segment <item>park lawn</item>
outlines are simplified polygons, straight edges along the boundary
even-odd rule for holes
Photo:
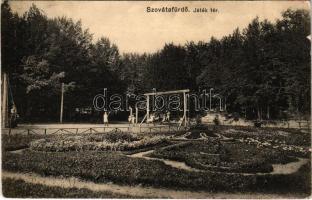
[[[164,164],[160,161],[132,158],[126,156],[119,152],[108,151],[104,152],[85,151],[83,152],[38,152],[26,150],[21,154],[5,153],[3,157],[3,169],[10,171],[25,172],[34,172],[44,176],[52,176],[75,177],[95,182],[111,182],[119,184],[134,185],[138,184],[149,185],[159,187],[168,187],[189,188],[195,189],[197,188],[213,190],[228,189],[238,189],[244,184],[252,181],[254,177],[247,177],[243,180],[235,179],[235,175],[225,176],[224,179],[220,179],[217,174],[211,173],[206,173],[190,172],[173,168]],[[238,183],[230,182],[231,179],[240,181]]]
[[[193,190],[218,191],[235,192],[256,192],[256,191],[276,193],[289,192],[294,192],[310,194],[310,164],[303,165],[297,173],[286,175],[262,175],[264,176],[253,175],[245,176],[239,173],[232,174],[228,173],[223,173],[222,170],[206,171],[212,169],[206,166],[198,165],[198,163],[206,165],[218,163],[220,158],[225,160],[231,165],[231,159],[225,157],[230,155],[242,162],[244,157],[252,157],[256,161],[265,165],[257,165],[256,171],[270,171],[270,168],[265,168],[268,163],[285,163],[290,161],[287,154],[279,154],[279,151],[261,151],[264,149],[253,149],[251,145],[236,141],[224,144],[222,143],[207,141],[206,142],[200,141],[186,142],[186,144],[179,144],[170,151],[173,155],[163,153],[164,148],[163,142],[152,147],[155,149],[154,154],[158,152],[161,157],[185,162],[189,165],[205,171],[188,171],[171,167],[158,160],[148,160],[141,158],[135,158],[129,157],[124,153],[131,154],[131,152],[105,151],[79,151],[57,152],[35,151],[27,149],[21,152],[17,153],[10,152],[10,150],[21,149],[21,144],[25,144],[29,146],[30,141],[36,140],[46,136],[29,135],[31,137],[21,136],[2,137],[2,144],[12,148],[5,148],[2,152],[2,169],[15,172],[30,172],[39,174],[43,176],[51,176],[74,177],[85,180],[102,183],[111,182],[123,185],[139,185],[170,188],[180,190],[188,189]],[[249,137],[256,137],[261,134],[255,134],[258,129],[254,128],[243,133]],[[227,134],[226,129],[222,127],[213,131]],[[298,135],[295,143],[299,143],[301,136],[296,133],[290,133]],[[207,156],[207,154],[221,154],[217,158],[212,155]],[[260,160],[262,154],[268,160]],[[241,138],[238,132],[237,140]],[[281,137],[277,134],[273,135],[277,137]],[[47,137],[55,137],[51,135]]]
[[[186,171],[170,167],[159,161],[128,157],[119,152],[94,152],[90,151],[86,152],[38,152],[26,150],[21,154],[5,152],[3,159],[3,169],[8,171],[23,172],[31,172],[46,176],[76,177],[81,179],[100,183],[111,182],[123,185],[135,185],[139,184],[149,186],[171,188],[181,190],[187,189],[192,190],[218,191],[235,192],[254,192],[259,190],[264,191],[278,192],[285,191],[289,192],[298,190],[301,192],[308,193],[309,184],[301,184],[309,182],[304,180],[309,176],[310,170],[302,170],[299,175],[286,175],[244,176],[240,174],[232,174],[208,172],[196,172]],[[273,184],[274,186],[274,191],[270,191]],[[297,188],[298,184],[303,187]]]
[[[235,126],[219,126],[214,130],[217,132],[222,135],[236,139],[242,139],[250,137],[259,140],[263,142],[268,141],[272,142],[274,144],[279,144],[284,143],[282,144],[301,146],[310,147],[311,145],[311,136],[310,131],[306,132],[301,132],[300,130],[296,129],[274,128],[257,128],[253,127]]]
[[[5,151],[12,151],[22,149],[29,148],[30,144],[30,142],[36,140],[44,138],[55,137],[52,135],[34,134],[17,134],[13,135],[3,134],[1,136],[2,148],[2,152]]]
[[[70,188],[56,187],[44,186],[46,185],[28,183],[20,179],[17,180],[8,178],[2,180],[2,188],[3,196],[9,198],[141,198],[136,196],[125,195],[109,192],[96,192],[86,189]]]
[[[193,141],[165,148],[159,148],[147,156],[153,157],[173,160],[185,162],[187,164],[192,167],[204,170],[208,170],[228,172],[240,172],[244,173],[271,172],[273,168],[271,164],[284,164],[290,162],[297,161],[296,158],[287,156],[284,152],[268,148],[257,148],[256,146],[238,142],[221,142],[217,140],[206,140],[202,141]]]

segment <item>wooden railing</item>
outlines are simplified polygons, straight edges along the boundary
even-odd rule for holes
[[[8,128],[2,129],[2,134],[46,134],[63,134],[61,133],[70,134],[82,134],[103,133],[115,131],[126,132],[137,132],[141,133],[162,132],[169,132],[181,130],[185,130],[188,129],[184,127],[180,127],[176,125],[172,125],[140,126],[133,126],[129,125],[131,126],[117,126],[89,127],[80,127],[52,128],[24,128],[26,127],[18,128]]]

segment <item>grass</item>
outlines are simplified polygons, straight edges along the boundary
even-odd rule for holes
[[[28,183],[22,180],[17,180],[9,178],[2,180],[2,188],[3,196],[9,198],[141,198],[139,197],[135,197],[127,195],[123,195],[110,192],[96,192],[86,189],[71,188],[55,187],[51,187],[39,184]]]
[[[311,146],[311,134],[309,133],[304,133],[297,129],[274,128],[265,128],[243,127],[239,127],[223,126],[219,126],[214,130],[217,132],[227,137],[231,137],[237,139],[245,138],[250,137],[255,138],[261,141],[271,141],[278,144],[283,143],[288,145],[305,146]],[[287,135],[281,134],[281,132],[287,133]]]
[[[2,151],[12,151],[27,148],[29,148],[30,144],[30,142],[35,140],[40,139],[46,138],[53,137],[52,135],[47,135],[31,134],[25,135],[27,134],[19,134],[11,135],[3,134],[2,136],[1,134],[2,146]]]
[[[32,150],[41,151],[59,152],[72,151],[105,151],[109,150],[120,151],[126,151],[143,148],[155,145],[164,142],[166,139],[166,137],[162,136],[136,135],[138,134],[123,132],[111,132],[107,133],[99,133],[80,135],[69,135],[71,134],[63,135],[59,135],[49,138],[34,141],[30,143],[30,147]]]
[[[13,154],[8,152],[4,154],[3,161],[3,169],[10,171],[25,172],[32,172],[37,173],[43,176],[52,176],[75,177],[95,182],[110,182],[127,185],[135,185],[140,184],[148,186],[173,188],[181,190],[182,189],[216,191],[238,192],[254,191],[260,188],[265,190],[270,183],[278,181],[280,176],[271,175],[260,178],[257,176],[244,176],[240,174],[228,174],[208,172],[193,172],[176,169],[166,165],[159,161],[134,158],[130,158],[118,152],[94,152],[90,151],[84,152],[35,152],[26,150],[23,154]],[[302,182],[300,178],[293,179],[291,175],[284,176],[287,182],[274,186],[276,191],[284,188],[284,185],[295,185]],[[305,171],[301,177],[305,177],[306,173]],[[308,187],[306,184],[303,188],[303,190]]]
[[[311,164],[309,161],[308,163],[302,166],[298,171],[293,174],[289,175],[275,175],[261,176],[257,177],[258,186],[257,190],[260,192],[277,193],[290,193],[306,194],[306,198],[307,197],[311,195]]]
[[[96,182],[112,182],[117,184],[132,185],[142,184],[148,186],[172,188],[182,190],[186,189],[195,190],[237,192],[255,192],[257,191],[275,193],[284,192],[302,192],[306,194],[310,194],[310,165],[305,165],[296,174],[286,175],[244,176],[240,174],[232,174],[209,171],[201,172],[186,171],[170,167],[166,165],[161,161],[127,157],[124,153],[129,154],[152,148],[157,150],[153,156],[186,162],[188,165],[205,170],[213,169],[206,166],[213,165],[217,166],[214,171],[222,171],[221,166],[230,167],[230,170],[243,170],[243,172],[270,171],[266,164],[279,163],[286,163],[292,160],[288,156],[290,152],[275,150],[270,148],[262,147],[258,149],[254,145],[236,141],[232,142],[221,142],[214,138],[204,141],[194,141],[175,145],[171,147],[164,147],[167,142],[122,153],[114,151],[83,151],[53,152],[24,150],[22,154],[16,154],[7,151],[11,149],[19,149],[24,146],[28,146],[31,141],[45,137],[36,135],[24,136],[13,136],[9,137],[3,134],[2,141],[4,148],[2,159],[2,167],[4,170],[20,172],[32,172],[37,173],[43,176],[52,176],[75,177],[86,180]],[[292,144],[302,144],[307,145],[305,139],[310,137],[302,133],[290,132],[290,136],[296,137],[296,139],[288,139],[288,137],[281,136],[275,131],[270,137],[269,129],[262,129],[257,133],[258,129],[250,128],[246,131],[238,128],[238,132],[233,133],[227,132],[224,127],[216,128],[212,129],[219,133],[229,136],[228,133],[232,136],[238,139],[246,136],[253,138],[261,136],[277,138],[281,141],[286,140]],[[178,136],[184,132],[179,132]],[[299,141],[305,138],[303,142]]]
[[[289,162],[296,161],[296,159],[288,156],[277,150],[266,148],[259,149],[254,146],[243,143],[235,143],[221,142],[218,140],[206,140],[204,141],[194,141],[174,146],[170,148],[159,148],[149,155],[151,157],[161,158],[185,162],[192,167],[205,170],[236,172],[254,173],[261,172],[271,172],[273,168],[272,168],[271,164],[287,163]]]
[[[172,168],[159,161],[155,161],[135,158],[130,158],[120,153],[114,152],[93,152],[89,151],[83,152],[39,152],[25,151],[23,155],[8,153],[4,156],[3,168],[6,170],[25,172],[34,172],[46,176],[53,175],[51,176],[75,177],[96,182],[111,182],[122,184],[133,185],[137,184],[150,185],[164,187],[170,187],[175,186],[185,188],[204,188],[213,190],[218,189],[219,185],[226,186],[230,179],[228,179],[225,183],[213,174],[205,173],[185,172],[185,171]]]

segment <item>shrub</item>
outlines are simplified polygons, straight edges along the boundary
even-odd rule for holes
[[[119,151],[132,150],[158,144],[166,140],[166,136],[143,136],[139,137],[138,135],[132,133],[114,132],[116,133],[111,133],[84,135],[62,135],[56,136],[52,138],[44,139],[37,140],[30,143],[30,147],[32,150],[43,151],[53,151],[57,152],[70,151],[89,151],[87,150],[102,151],[108,150]]]
[[[114,152],[99,152],[95,153],[89,152],[82,152],[78,153],[72,152],[44,152],[46,153],[25,151],[24,155],[12,154],[7,154],[3,167],[8,170],[27,172],[34,172],[46,176],[72,176],[96,182],[104,182],[111,181],[115,183],[126,184],[138,184],[169,187],[187,188],[217,190],[237,190],[246,184],[250,184],[248,177],[244,177],[237,182],[232,182],[240,175],[226,175],[221,177],[217,174],[212,173],[190,172],[173,168],[159,161],[140,159],[130,158]]]
[[[88,189],[78,188],[64,188],[60,186],[59,187],[53,186],[47,186],[39,184],[34,184],[28,183],[20,179],[16,180],[7,178],[9,179],[4,179],[2,183],[2,187],[3,195],[8,198],[103,198],[141,198],[139,197],[135,197],[128,195],[124,195],[105,191],[95,192]]]
[[[130,142],[139,140],[142,138],[135,134],[126,132],[120,132],[114,131],[116,132],[110,132],[102,134],[95,134],[91,135],[86,139],[91,142],[98,142],[107,141],[111,143],[122,142]]]
[[[155,187],[165,187],[183,189],[204,189],[208,191],[225,191],[229,192],[238,191],[244,192],[249,191],[254,191],[257,189],[267,189],[274,188],[275,192],[287,185],[299,185],[306,188],[310,183],[302,180],[309,176],[305,170],[297,179],[292,179],[292,175],[286,175],[282,182],[279,175],[261,176],[254,175],[246,176],[239,174],[220,173],[210,172],[195,172],[182,170],[170,167],[159,161],[136,158],[131,158],[123,155],[117,152],[95,152],[91,151],[77,152],[47,152],[25,151],[22,155],[5,152],[3,159],[3,169],[12,171],[27,172],[32,172],[47,176],[51,175],[54,176],[75,177],[96,182],[112,182],[120,184],[127,184],[132,185],[136,184],[151,185]],[[291,186],[288,190],[291,191]],[[275,185],[273,183],[280,183]]]
[[[255,146],[242,143],[225,143],[215,139],[211,139],[206,141],[196,141],[184,143],[183,144],[165,148],[157,149],[151,154],[148,156],[154,157],[179,161],[181,161],[194,168],[205,170],[227,172],[259,173],[258,172],[264,173],[273,171],[272,164],[282,163],[283,164],[297,160],[296,158],[290,157],[283,152],[277,150],[266,148],[260,150]]]
[[[14,151],[16,150],[28,148],[30,145],[31,141],[36,140],[43,138],[47,138],[52,136],[48,136],[36,134],[19,134],[11,135],[3,134],[1,140],[2,138],[2,150],[7,151]]]
[[[215,125],[219,125],[220,123],[219,117],[218,119],[216,116],[216,119],[215,117],[213,121]]]

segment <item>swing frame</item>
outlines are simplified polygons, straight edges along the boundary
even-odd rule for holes
[[[190,91],[189,89],[185,89],[183,90],[175,90],[171,91],[155,92],[146,93],[144,94],[146,97],[146,113],[140,124],[141,125],[145,120],[149,119],[150,115],[150,103],[149,101],[151,96],[163,95],[178,94],[183,94],[183,115],[182,120],[179,125],[179,127],[181,127],[184,121],[184,125],[185,127],[188,126],[189,122],[189,120],[187,117],[187,110],[188,112],[187,103],[187,93],[191,92]]]

